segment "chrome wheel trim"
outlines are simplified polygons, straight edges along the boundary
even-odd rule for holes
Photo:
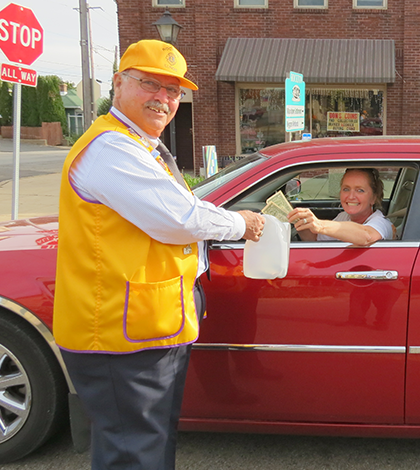
[[[32,396],[30,382],[28,377],[22,365],[15,355],[8,349],[4,345],[0,345],[0,445],[15,435],[21,430],[29,416]]]

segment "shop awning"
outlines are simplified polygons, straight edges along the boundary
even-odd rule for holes
[[[391,83],[395,81],[395,45],[393,40],[347,39],[295,39],[273,38],[228,38],[216,74],[216,79],[221,81],[250,82],[283,82],[286,78],[286,74],[291,71],[302,73],[306,83],[320,84],[343,83],[361,84],[366,83]]]

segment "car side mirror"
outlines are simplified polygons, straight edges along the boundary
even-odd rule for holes
[[[298,195],[301,191],[301,183],[300,179],[296,178],[291,179],[286,185],[285,190],[285,194],[288,196],[294,196]]]

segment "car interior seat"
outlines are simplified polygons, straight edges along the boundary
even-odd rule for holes
[[[413,168],[403,168],[398,181],[389,205],[387,217],[394,225],[396,229],[396,238],[401,239],[403,229],[410,202],[418,171]]]

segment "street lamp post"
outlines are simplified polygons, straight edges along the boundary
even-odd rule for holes
[[[171,14],[167,8],[161,17],[161,18],[154,23],[153,24],[156,28],[162,41],[175,45],[178,35],[182,27],[172,18]],[[170,122],[169,126],[170,132],[170,146],[172,155],[176,156],[176,140],[175,117]]]
[[[154,23],[153,24],[156,28],[162,41],[167,42],[173,45],[175,45],[178,35],[182,27],[173,19],[169,10],[166,10],[161,17],[161,18]]]

